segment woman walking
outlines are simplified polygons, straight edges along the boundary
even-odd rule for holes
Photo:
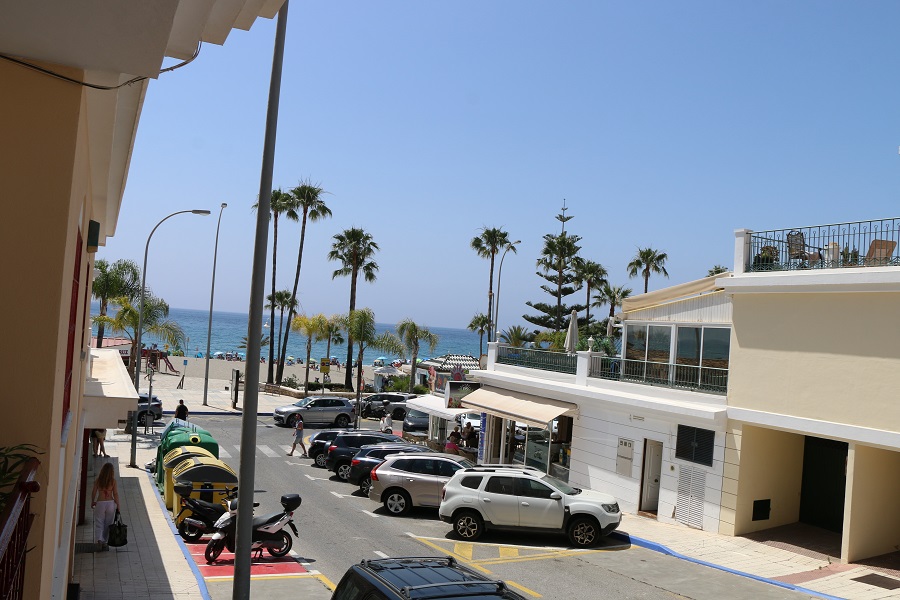
[[[94,510],[95,539],[101,550],[108,550],[108,536],[109,526],[113,523],[116,512],[119,508],[119,500],[116,481],[112,463],[106,462],[94,482],[91,498],[91,506]]]
[[[298,443],[301,447],[304,453],[299,457],[304,458],[308,458],[307,451],[303,438],[303,420],[297,417],[294,435],[294,441],[292,445],[291,451],[286,454],[291,457]]]

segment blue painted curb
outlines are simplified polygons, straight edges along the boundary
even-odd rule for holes
[[[620,532],[613,532],[609,535],[626,543],[642,547],[683,560],[747,578],[828,600],[844,600],[844,599],[791,584],[732,569],[719,565],[684,555],[674,551],[664,545]]]
[[[148,471],[146,471],[151,484],[153,488],[161,510],[165,515],[170,528],[175,538],[198,583],[200,593],[203,600],[212,600],[204,579],[195,561],[178,533],[176,528],[160,494],[153,474]]]

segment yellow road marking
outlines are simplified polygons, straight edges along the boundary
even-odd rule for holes
[[[486,574],[490,574],[490,571],[470,561],[464,557],[454,552],[451,552],[435,544],[428,540],[421,538],[414,538],[426,545],[444,554],[449,554],[459,559],[464,561],[473,568]]]
[[[464,557],[468,560],[472,560],[473,556],[474,548],[473,544],[469,543],[454,543],[454,553],[460,556]]]
[[[321,581],[330,591],[334,591],[336,585],[328,578],[325,575],[320,574],[312,576]]]
[[[519,549],[517,548],[501,546],[499,550],[500,557],[510,558],[519,557]]]
[[[542,595],[536,592],[518,584],[512,581],[505,581],[509,586],[514,588],[533,597],[541,599]]]

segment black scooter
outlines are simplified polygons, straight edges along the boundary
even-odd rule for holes
[[[237,497],[238,487],[231,488],[225,487],[225,495],[222,501],[215,503],[189,497],[193,490],[193,486],[185,486],[175,485],[175,490],[181,497],[181,509],[175,519],[176,523],[185,512],[191,513],[179,522],[178,529],[179,534],[186,542],[194,543],[200,540],[203,535],[214,531],[216,522],[226,511],[226,502]],[[258,507],[258,502],[253,504]]]

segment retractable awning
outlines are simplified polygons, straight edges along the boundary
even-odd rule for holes
[[[481,387],[461,399],[463,406],[470,407],[500,417],[542,426],[564,414],[571,416],[576,415],[578,408],[575,404],[494,387]]]
[[[407,408],[421,411],[427,414],[450,420],[454,420],[457,415],[464,413],[471,412],[466,409],[459,409],[447,408],[445,398],[430,394],[426,395],[413,398],[406,401]]]

